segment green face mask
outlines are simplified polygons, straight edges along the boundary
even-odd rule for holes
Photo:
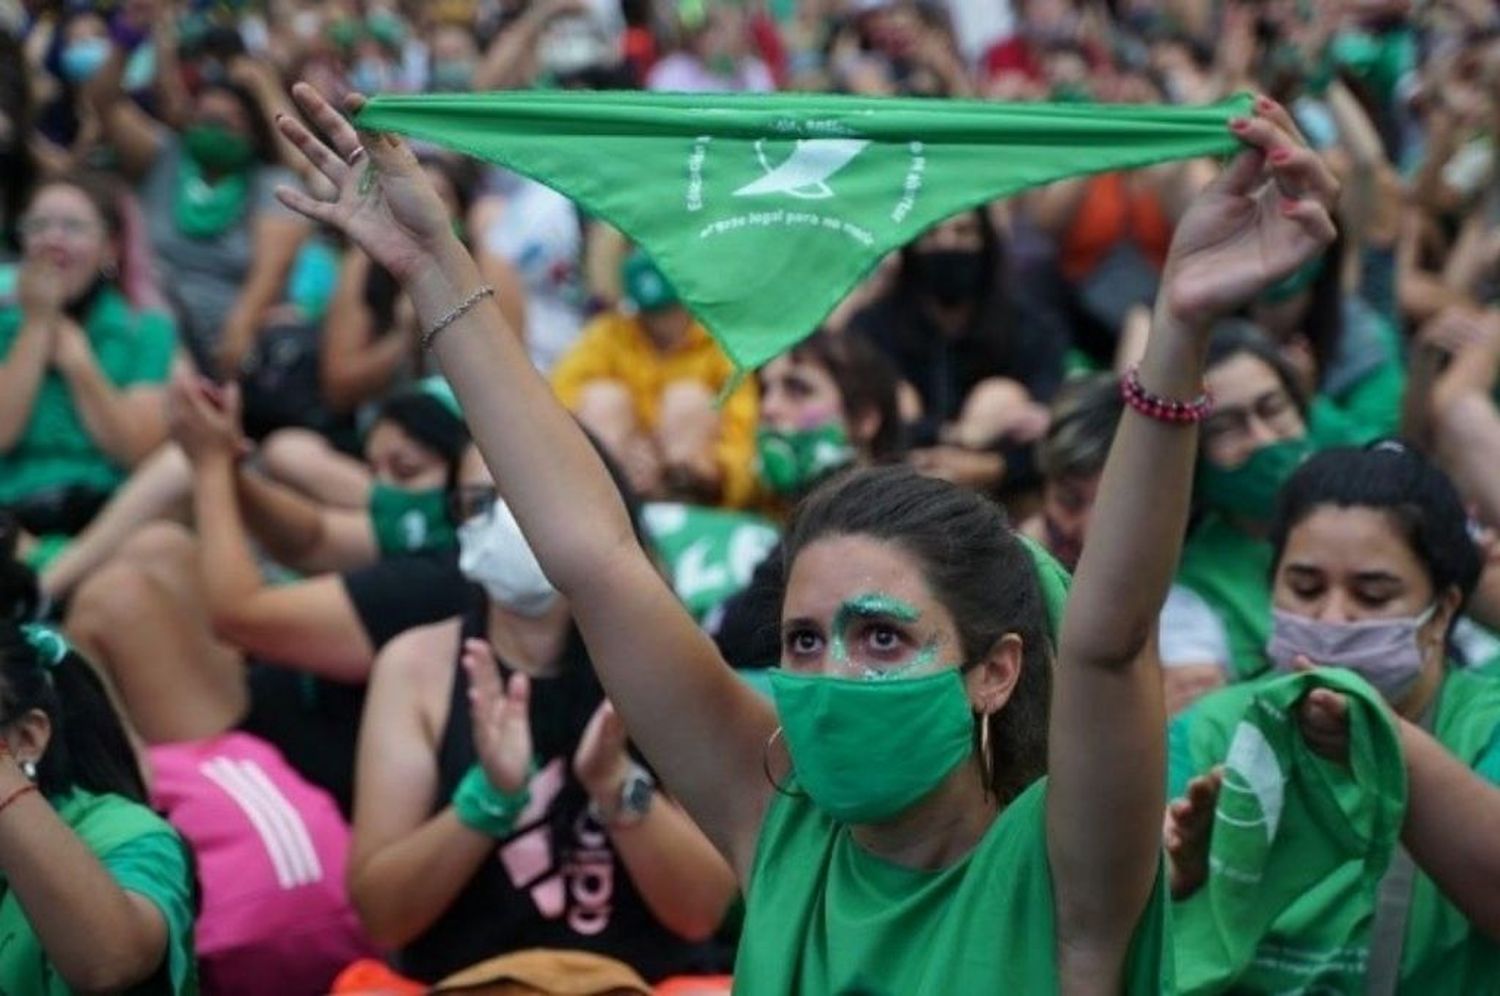
[[[835,421],[816,428],[787,431],[763,428],[756,433],[760,478],[771,491],[782,496],[793,496],[801,494],[828,473],[852,463],[855,455],[843,426]]]
[[[448,516],[447,495],[442,489],[424,490],[408,490],[377,482],[372,489],[368,508],[379,549],[383,555],[390,556],[453,548],[457,545],[456,531]]]
[[[182,137],[184,149],[202,168],[217,172],[234,172],[242,170],[250,164],[254,157],[254,149],[249,139],[219,125],[194,125],[185,130]]]
[[[889,820],[937,788],[973,751],[973,715],[959,669],[949,668],[923,677],[866,680],[795,674],[774,668],[769,673],[770,684],[797,781],[814,803],[834,820],[850,824],[870,824]]]
[[[1243,463],[1231,469],[1218,467],[1205,460],[1200,462],[1196,482],[1197,493],[1205,503],[1216,510],[1261,523],[1269,522],[1274,514],[1276,497],[1281,487],[1296,469],[1314,451],[1311,439],[1305,437],[1282,441],[1259,448]]]

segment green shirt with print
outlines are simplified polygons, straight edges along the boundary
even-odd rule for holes
[[[56,370],[48,369],[42,379],[28,420],[18,440],[0,456],[0,505],[54,489],[77,486],[105,492],[111,491],[123,481],[129,469],[112,460],[90,437],[66,380]],[[171,318],[161,312],[133,310],[118,289],[104,287],[84,318],[83,327],[94,355],[106,378],[118,389],[166,383],[177,342]],[[22,310],[14,304],[0,308],[0,362],[9,355],[22,328]]]

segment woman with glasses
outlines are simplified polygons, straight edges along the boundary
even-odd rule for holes
[[[31,536],[72,536],[84,527],[133,468],[166,437],[166,424],[162,398],[177,342],[172,322],[166,314],[135,309],[118,283],[122,249],[121,218],[115,193],[104,178],[79,173],[38,186],[18,224],[24,250],[12,295],[0,301],[0,499]]]
[[[464,456],[454,500],[462,571],[485,592],[459,616],[403,634],[382,652],[370,681],[358,758],[350,892],[371,939],[398,952],[398,966],[407,974],[428,983],[492,956],[530,948],[584,950],[625,962],[651,982],[703,966],[703,941],[714,933],[737,890],[731,870],[676,803],[658,793],[653,775],[637,761],[620,722],[605,698],[566,599],[546,579],[475,447]],[[528,803],[506,820],[475,806],[475,780],[484,777],[496,784],[529,784]]]
[[[1273,343],[1248,322],[1226,321],[1216,329],[1209,346],[1205,383],[1215,399],[1215,410],[1203,424],[1194,488],[1195,517],[1161,621],[1161,647],[1170,711],[1176,711],[1215,687],[1252,678],[1266,670],[1263,649],[1270,632],[1270,547],[1266,540],[1278,490],[1291,474],[1322,443],[1340,441],[1343,421],[1316,399],[1310,401],[1301,390],[1296,372]]]

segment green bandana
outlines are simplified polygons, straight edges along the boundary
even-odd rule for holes
[[[844,426],[836,421],[811,429],[785,431],[763,428],[756,433],[760,478],[769,490],[780,496],[789,497],[801,494],[830,472],[848,465],[855,455]]]
[[[1204,699],[1172,726],[1171,779],[1175,792],[1192,776],[1222,763],[1225,769],[1212,830],[1209,879],[1197,893],[1174,906],[1173,926],[1181,993],[1258,992],[1363,992],[1370,923],[1378,885],[1397,844],[1407,799],[1406,769],[1394,725],[1378,693],[1349,671],[1326,668],[1229,689]],[[1350,757],[1346,767],[1313,753],[1297,726],[1296,705],[1316,686],[1344,693],[1348,704]],[[1288,912],[1316,892],[1328,900],[1315,920],[1293,924]]]
[[[202,161],[191,150],[190,142],[197,129],[191,129],[184,137],[185,154],[179,157],[179,175],[174,201],[174,217],[178,230],[191,239],[208,239],[220,235],[244,216],[249,196],[250,178],[248,171],[242,169],[227,173],[211,184],[204,176]]]
[[[372,488],[368,511],[382,557],[454,548],[457,542],[455,529],[448,516],[446,492],[441,489],[409,490],[378,483]]]
[[[688,306],[741,368],[756,367],[802,340],[882,258],[946,217],[1029,188],[1071,176],[1135,168],[1167,160],[1231,154],[1239,147],[1226,122],[1251,110],[1248,95],[1204,107],[1062,105],[824,96],[812,94],[697,95],[515,91],[504,93],[375,97],[355,116],[358,128],[398,132],[503,165],[549,185],[617,228],[648,252]]]
[[[959,670],[951,667],[922,677],[867,680],[792,673],[776,668],[768,676],[797,781],[823,812],[836,821],[853,824],[882,822],[895,816],[931,792],[974,751],[974,717]]]
[[[1314,451],[1312,441],[1305,436],[1297,439],[1285,440],[1259,448],[1243,463],[1230,469],[1218,467],[1205,460],[1199,462],[1196,483],[1196,494],[1210,507],[1254,522],[1267,523],[1273,518],[1278,491],[1295,470]]]

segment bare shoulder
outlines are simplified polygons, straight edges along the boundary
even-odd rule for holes
[[[400,701],[419,710],[423,726],[430,731],[439,730],[446,720],[447,707],[458,657],[462,621],[455,618],[409,630],[388,642],[378,655],[372,681],[371,695],[385,701]]]

